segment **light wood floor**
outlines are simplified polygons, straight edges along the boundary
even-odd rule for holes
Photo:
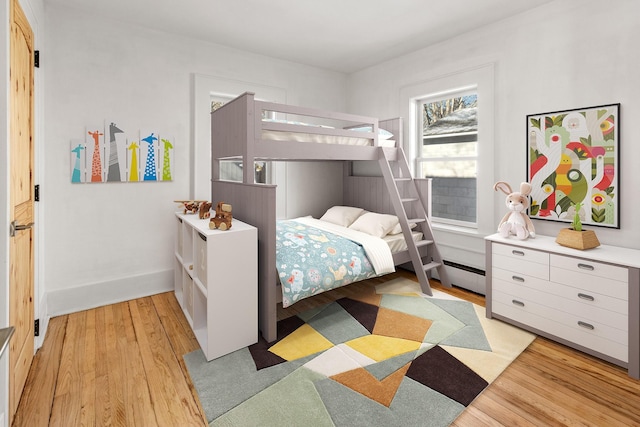
[[[199,347],[172,293],[167,293],[63,316],[51,319],[43,347],[36,354],[13,426],[45,426],[205,426],[204,417],[181,356]],[[542,338],[537,338],[522,355],[467,408],[455,422],[455,426],[640,426],[640,381],[630,379],[623,369]],[[357,287],[379,283],[380,278],[359,284],[355,284],[279,311],[281,318],[354,292]],[[447,290],[435,283],[434,287],[484,306],[484,297],[459,289]],[[416,279],[411,273],[403,272],[391,276],[399,275]]]

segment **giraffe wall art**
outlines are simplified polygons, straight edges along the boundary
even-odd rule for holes
[[[113,121],[105,122],[101,125],[85,127],[84,137],[71,140],[70,149],[71,183],[142,182],[161,182],[172,181],[174,160],[174,144],[172,139],[153,131],[138,131],[133,134],[127,133]]]

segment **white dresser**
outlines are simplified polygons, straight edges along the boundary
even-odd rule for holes
[[[175,268],[175,291],[176,297],[184,312],[207,359],[211,360],[257,342],[258,338],[257,230],[255,227],[233,218],[231,229],[224,231],[209,229],[209,219],[199,219],[198,215],[187,215],[176,212]]]
[[[557,245],[554,237],[542,236],[522,241],[515,238],[504,238],[497,234],[486,237],[486,317],[500,319],[600,358],[627,368],[630,376],[640,378],[640,250],[603,245],[596,248],[583,251]]]

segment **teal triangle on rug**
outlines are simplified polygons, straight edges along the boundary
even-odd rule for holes
[[[279,322],[277,342],[269,343],[264,341],[208,362],[200,350],[185,355],[184,359],[210,426],[240,427],[333,426],[448,426],[533,340],[535,336],[505,323],[484,317],[484,308],[437,291],[430,297],[423,295],[418,284],[408,279],[396,278],[354,296],[333,302]]]

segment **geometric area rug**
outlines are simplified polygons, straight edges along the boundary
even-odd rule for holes
[[[402,278],[396,278],[348,298],[344,298],[278,322],[278,339],[270,344],[261,338],[258,343],[208,362],[200,349],[186,355],[184,359],[210,425],[228,427],[279,426],[447,426],[535,339],[534,335],[497,320],[485,318],[485,308],[434,290],[433,298],[422,294],[418,283]]]

